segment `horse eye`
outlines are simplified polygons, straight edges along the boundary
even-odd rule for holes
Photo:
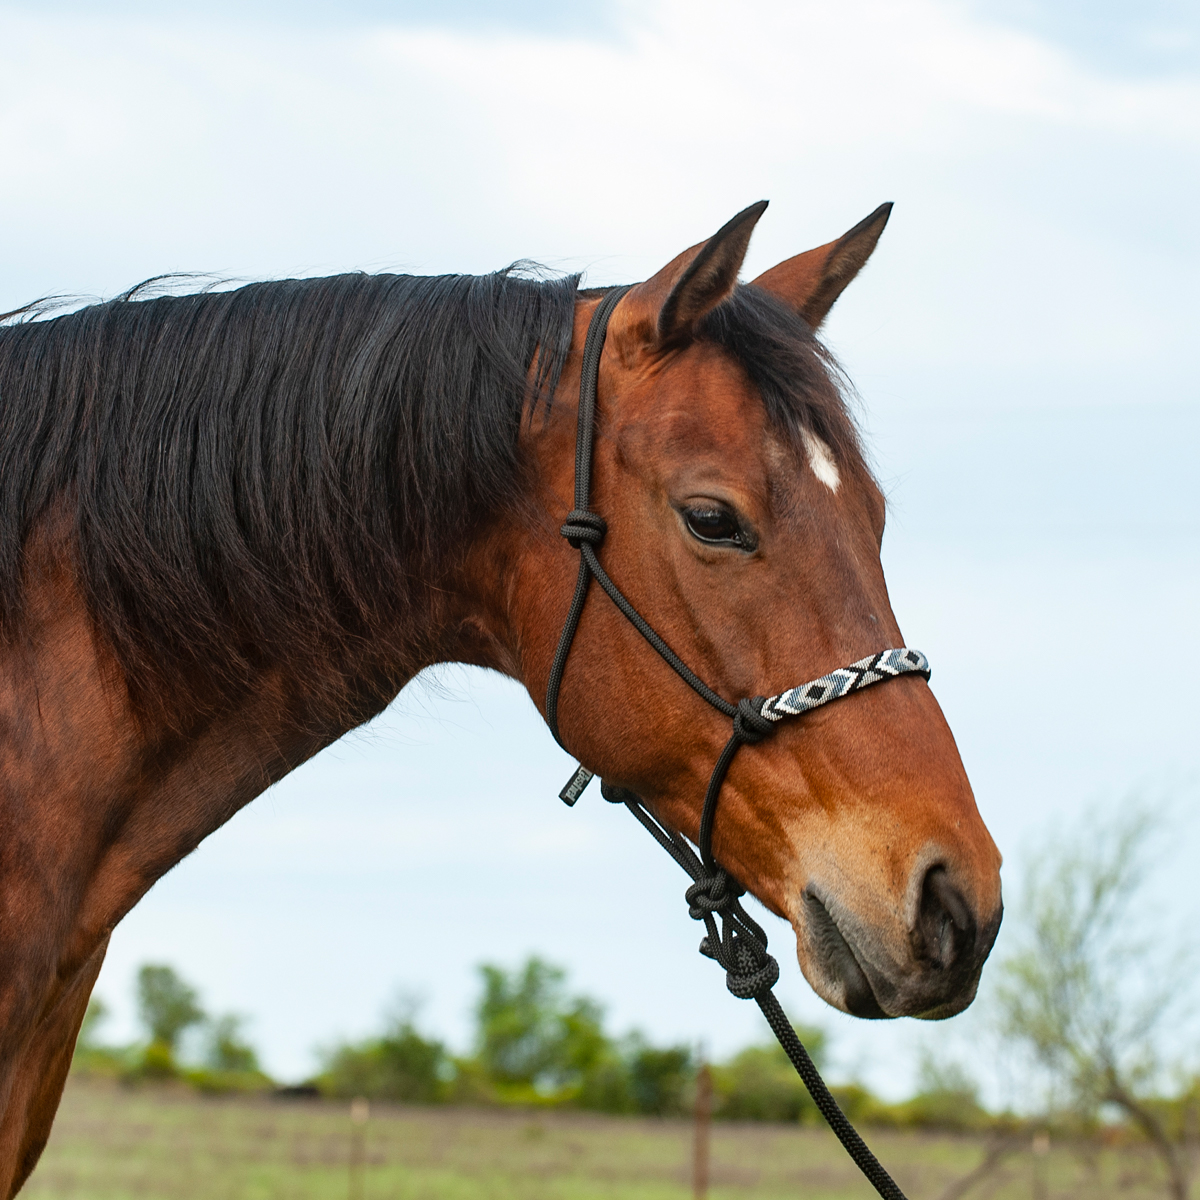
[[[702,542],[731,544],[739,546],[743,545],[743,539],[738,522],[734,515],[727,510],[719,508],[691,508],[685,510],[683,515],[688,528],[692,535]]]

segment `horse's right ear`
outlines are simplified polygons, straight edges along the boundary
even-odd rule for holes
[[[768,203],[760,201],[743,210],[706,241],[688,249],[648,280],[634,287],[623,299],[614,317],[612,331],[614,339],[632,348],[630,343],[660,349],[684,343],[692,337],[697,323],[733,292],[752,232]]]
[[[886,202],[837,240],[786,260],[755,278],[754,284],[776,295],[797,310],[814,330],[819,326],[841,293],[855,277],[868,260],[888,220],[893,205]]]

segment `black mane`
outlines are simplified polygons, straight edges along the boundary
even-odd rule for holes
[[[173,714],[172,695],[203,703],[246,688],[259,665],[272,664],[303,680],[318,661],[349,666],[388,629],[402,628],[422,587],[431,586],[483,520],[521,502],[524,483],[516,445],[533,375],[535,395],[552,395],[571,344],[578,279],[536,280],[510,270],[483,276],[350,275],[252,284],[233,291],[144,299],[134,293],[57,318],[0,327],[0,636],[11,642],[21,626],[27,545],[39,526],[58,518],[68,532],[78,580],[100,635],[111,645],[138,707]],[[837,387],[837,371],[803,321],[765,291],[742,286],[697,331],[741,359],[777,425],[796,436],[803,428],[822,436],[842,461],[861,463],[855,431]],[[388,702],[397,680],[359,682],[368,712]]]
[[[515,501],[520,491],[517,439],[532,366],[540,389],[552,392],[571,343],[577,276],[540,282],[509,271],[479,277],[364,275],[257,283],[233,291],[139,299],[128,296],[60,317],[0,328],[0,628],[11,639],[22,614],[24,548],[36,526],[64,504],[74,527],[76,570],[99,630],[111,644],[137,701],[162,700],[186,682],[216,694],[245,685],[258,661],[313,667],[314,652],[351,655],[412,603],[416,569],[433,574],[483,517]]]
[[[728,299],[704,318],[698,332],[701,338],[717,344],[741,363],[764,402],[771,423],[788,438],[798,441],[802,432],[812,433],[825,442],[842,468],[870,476],[863,457],[859,433],[842,394],[846,381],[837,362],[808,325],[792,308],[762,288],[751,285],[738,287]]]

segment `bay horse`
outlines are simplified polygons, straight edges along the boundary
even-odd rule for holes
[[[48,1139],[82,1017],[114,926],[162,874],[274,781],[385,707],[424,666],[457,660],[517,678],[543,711],[554,648],[575,580],[577,556],[557,533],[570,507],[582,338],[604,291],[511,270],[479,277],[364,275],[268,282],[192,295],[130,294],[47,320],[14,313],[0,331],[0,1196],[17,1193]],[[839,239],[737,282],[760,203],[623,295],[612,314],[600,367],[592,504],[608,521],[605,560],[613,578],[676,652],[733,703],[902,643],[880,566],[885,501],[865,462],[835,364],[813,332],[870,255],[890,213],[886,204]],[[999,855],[980,817],[951,733],[928,684],[912,675],[818,711],[732,764],[712,845],[719,860],[771,911],[791,923],[804,976],[829,1004],[863,1017],[946,1017],[969,1005],[1001,918]],[[579,625],[556,713],[562,740],[587,768],[640,796],[662,822],[695,840],[705,780],[728,731],[609,604],[590,597]]]

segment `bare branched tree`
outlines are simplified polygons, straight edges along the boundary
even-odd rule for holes
[[[1054,839],[1032,862],[1020,911],[1018,948],[1000,964],[998,994],[1002,1034],[1022,1044],[1046,1072],[1058,1103],[1067,1102],[1084,1118],[1093,1118],[1106,1105],[1114,1106],[1144,1133],[1162,1161],[1173,1200],[1187,1200],[1193,1166],[1148,1099],[1165,1076],[1163,1041],[1168,1031],[1178,1049],[1195,961],[1190,949],[1155,919],[1148,884],[1158,823],[1145,806],[1130,800],[1114,815],[1093,810],[1068,838]]]
[[[1026,1147],[1027,1140],[1001,1135],[991,1139],[985,1146],[983,1156],[980,1162],[973,1170],[951,1182],[941,1193],[939,1200],[961,1200],[987,1180],[996,1174],[1006,1160]]]

